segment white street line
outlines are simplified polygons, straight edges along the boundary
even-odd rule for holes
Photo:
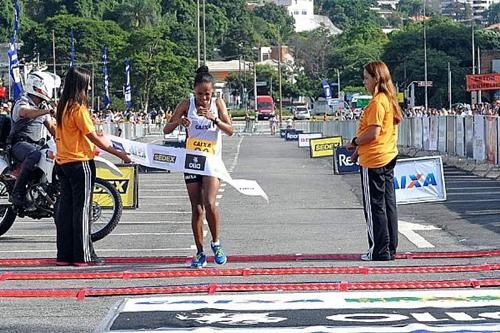
[[[220,199],[224,196],[221,195],[216,195],[216,199]]]
[[[187,195],[183,196],[166,196],[168,195],[162,196],[143,196],[145,195],[141,196],[140,195],[139,199],[189,199],[189,197]]]
[[[241,137],[238,143],[235,156],[233,160],[232,164],[229,169],[229,173],[232,173],[234,169],[236,166],[238,159],[240,151],[241,144],[244,138],[245,137]]]
[[[120,221],[118,225],[129,224],[191,224],[191,221]],[[16,224],[54,224],[54,220],[49,220],[51,221],[16,221]]]
[[[448,186],[446,187],[447,191],[452,190],[485,190],[500,189],[500,187],[493,186],[491,187],[487,186],[479,187],[450,187]]]
[[[143,251],[148,252],[171,251],[189,251],[197,248],[192,244],[189,248],[158,248],[150,249],[146,248],[138,249],[126,249],[122,248],[118,249],[95,249],[99,252],[141,252]],[[49,250],[45,250],[39,249],[41,250],[0,250],[0,253],[51,253],[56,252],[56,249]]]
[[[181,189],[162,188],[153,189],[147,188],[140,188],[139,191],[139,193],[146,192],[163,192],[167,193],[172,192],[182,192],[187,193],[185,188]]]
[[[451,192],[451,194],[448,190],[447,194],[448,196],[457,195],[468,195],[466,196],[475,195],[500,195],[500,192]]]
[[[224,183],[220,184],[221,187],[225,187],[227,184],[228,183]]]
[[[500,199],[475,199],[473,200],[447,200],[446,203],[467,203],[484,202],[500,202]]]
[[[182,235],[192,235],[192,232],[164,232],[142,233],[117,233],[111,232],[111,233],[106,236],[106,237],[113,236],[140,236],[144,235],[151,236],[158,236],[173,235],[177,236]],[[45,235],[39,234],[9,234],[6,236],[11,237],[18,237],[16,238],[25,237],[42,237],[55,238],[56,234]]]
[[[414,231],[437,230],[441,230],[441,229],[432,225],[425,225],[398,220],[398,229],[401,234],[405,236],[408,240],[419,248],[434,248],[434,245],[429,242],[423,237]]]
[[[218,191],[222,193],[226,190],[222,188],[221,187]]]
[[[124,210],[123,215],[140,214],[191,214],[191,211],[125,211]]]

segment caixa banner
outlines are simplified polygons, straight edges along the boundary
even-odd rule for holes
[[[442,160],[440,156],[426,157],[398,160],[395,168],[394,177],[394,184],[396,195],[397,204],[403,204],[438,201],[446,201],[446,192]]]
[[[344,147],[336,147],[334,155],[334,173],[338,174],[355,173],[360,171],[359,162],[354,163],[351,161],[351,157],[354,152],[348,150]]]

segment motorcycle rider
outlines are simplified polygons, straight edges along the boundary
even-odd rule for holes
[[[55,110],[52,101],[54,89],[58,89],[61,83],[60,77],[55,74],[39,71],[28,74],[23,94],[16,102],[12,111],[12,125],[9,137],[12,147],[11,152],[14,158],[22,163],[22,168],[16,180],[10,200],[16,206],[31,208],[31,203],[26,196],[28,182],[31,174],[34,170],[41,157],[40,148],[45,144],[44,127],[49,131],[52,136],[55,136],[55,121],[51,116]]]

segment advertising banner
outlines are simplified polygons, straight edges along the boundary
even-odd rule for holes
[[[335,147],[334,161],[333,166],[334,164],[334,173],[339,174],[354,173],[358,172],[359,174],[360,169],[359,162],[353,163],[351,159],[353,152],[349,151],[344,147]]]
[[[323,137],[322,133],[299,133],[298,140],[298,147],[300,148],[309,147],[310,145],[309,143],[310,139],[314,139],[321,138]]]
[[[288,141],[298,141],[299,139],[299,134],[303,133],[303,130],[293,129],[287,129],[285,133],[285,140]]]
[[[329,156],[333,156],[334,148],[341,146],[343,142],[341,136],[333,136],[335,137],[330,137],[314,139],[310,139],[310,154],[311,158],[324,157]]]
[[[457,117],[455,118],[456,122],[456,131],[455,146],[456,154],[460,156],[465,156],[465,127],[464,123],[465,119],[462,117]]]
[[[286,134],[287,129],[285,128],[281,128],[280,131],[280,137],[284,139]]]
[[[446,201],[446,193],[442,160],[440,156],[434,156],[432,157],[426,157],[398,160],[395,169],[394,180],[394,184],[396,195],[397,204],[403,204],[440,201]]]
[[[153,144],[149,144],[133,141],[110,135],[108,138],[115,149],[128,152],[132,161],[143,166],[175,172],[179,172],[211,176],[216,177],[226,182],[242,194],[250,196],[258,196],[263,197],[269,203],[268,196],[256,181],[243,179],[232,179],[223,162],[220,156],[210,154],[202,151],[171,147]]]
[[[423,145],[423,137],[422,122],[423,118],[419,117],[418,118],[414,118],[414,133],[413,140],[414,138],[413,146],[418,149],[422,149]]]
[[[107,169],[101,168],[97,168],[96,171],[97,177],[108,181],[112,183],[118,191],[122,200],[123,208],[138,208],[139,203],[138,198],[138,188],[137,165],[122,164],[117,166],[123,174],[120,178]],[[112,202],[107,193],[99,193],[94,191],[94,200],[99,203],[101,207],[106,207],[106,202]]]
[[[429,117],[425,117],[423,118],[422,119],[422,127],[423,145],[423,149],[426,150],[430,150],[430,119]]]
[[[500,73],[492,73],[488,74],[466,75],[467,91],[488,90],[500,90]]]
[[[474,133],[474,121],[473,117],[467,117],[464,119],[465,125],[465,149],[466,157],[473,158],[473,153]]]
[[[498,134],[497,123],[497,117],[487,116],[485,119],[485,138],[486,160],[492,164],[496,164],[498,160],[497,157],[497,143],[498,137],[497,132]]]
[[[447,136],[447,125],[446,118],[447,117],[443,116],[442,117],[438,117],[438,151],[444,153],[446,152]]]
[[[455,117],[449,116],[450,117],[446,117],[446,124],[447,122],[446,129],[446,138],[447,142],[446,146],[447,152],[453,155],[455,154],[455,137],[456,133],[455,126],[456,126]]]
[[[438,118],[436,117],[431,117],[429,120],[429,150],[433,151],[437,151],[438,149],[438,129],[439,125]]]
[[[473,151],[473,158],[479,161],[483,161],[486,159],[485,144],[485,123],[484,116],[474,116],[474,128]]]

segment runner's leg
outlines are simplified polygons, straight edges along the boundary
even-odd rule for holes
[[[204,210],[202,202],[202,184],[199,182],[186,183],[186,185],[191,205],[192,213],[192,229],[195,242],[198,252],[203,252],[203,224]]]
[[[206,216],[209,227],[212,237],[213,242],[217,242],[219,240],[220,232],[220,213],[218,208],[216,205],[216,198],[219,188],[220,182],[218,178],[214,177],[204,176],[202,182],[203,192],[202,190],[203,198],[203,205],[206,211]]]

